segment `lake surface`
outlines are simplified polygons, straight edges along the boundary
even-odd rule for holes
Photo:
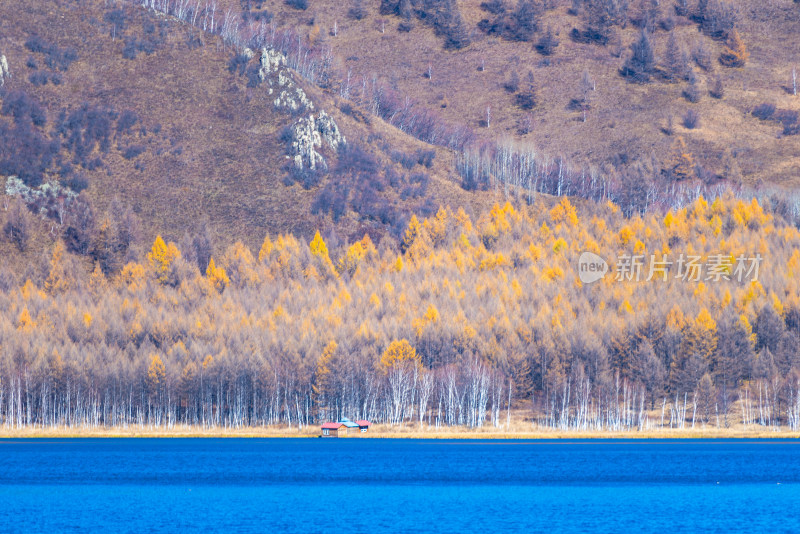
[[[324,532],[333,528],[354,532],[445,532],[547,530],[570,532],[672,531],[735,532],[800,532],[800,440],[545,441],[495,441],[355,439],[74,439],[0,440],[0,532],[73,531],[142,532],[216,530],[230,532]]]

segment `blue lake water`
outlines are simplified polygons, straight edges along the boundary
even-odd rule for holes
[[[466,532],[470,531],[657,532],[800,532],[800,440],[545,441],[391,440],[376,439],[82,439],[0,440],[0,532],[71,531],[147,532],[214,530],[230,532],[323,532],[334,528],[355,532]]]

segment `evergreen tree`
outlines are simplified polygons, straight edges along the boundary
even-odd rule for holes
[[[631,45],[631,55],[622,67],[622,75],[638,83],[645,83],[649,82],[655,65],[655,59],[650,37],[647,31],[643,30],[640,34],[639,38]]]
[[[737,30],[735,30],[730,33],[719,59],[720,63],[728,67],[743,67],[749,57],[749,53]]]

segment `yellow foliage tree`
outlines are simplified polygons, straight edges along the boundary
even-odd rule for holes
[[[24,308],[20,314],[18,318],[18,324],[17,329],[24,331],[30,331],[34,328],[35,324],[27,308]]]
[[[334,357],[338,348],[338,344],[332,339],[325,347],[317,362],[314,380],[313,389],[316,394],[323,396],[330,391],[330,381],[332,374],[332,366]]]
[[[129,291],[134,292],[138,291],[144,288],[145,284],[145,272],[144,268],[141,264],[133,262],[126,264],[120,273],[119,278],[121,283],[128,288]]]
[[[69,282],[64,263],[64,255],[65,249],[63,243],[59,239],[56,243],[51,256],[49,273],[45,283],[45,288],[49,293],[54,294],[60,293],[69,289]]]
[[[212,256],[209,261],[206,271],[206,275],[207,279],[217,292],[222,292],[229,285],[229,279],[224,268],[216,266]]]
[[[329,260],[329,254],[327,246],[321,236],[320,232],[316,230],[314,237],[310,243],[310,249],[312,254],[318,257]]]
[[[274,246],[270,238],[269,233],[265,237],[258,254],[258,263],[264,263],[268,259],[274,249]]]
[[[159,391],[164,384],[166,376],[166,369],[164,364],[160,357],[156,354],[151,354],[150,358],[150,362],[147,373],[147,386],[151,394],[154,394]]]
[[[329,256],[329,252],[326,244],[321,236],[319,231],[317,231],[309,245],[312,255],[317,258],[322,269],[327,274],[334,272],[333,265]]]
[[[365,235],[363,239],[357,241],[350,246],[344,256],[340,259],[339,266],[339,272],[342,273],[346,272],[351,276],[355,274],[360,263],[366,258],[368,254],[372,254],[376,252],[374,245],[368,235]]]
[[[405,253],[414,243],[419,237],[422,231],[422,227],[416,215],[412,215],[402,241],[401,246],[401,250]]]
[[[720,56],[720,63],[729,67],[743,67],[748,59],[749,58],[749,54],[743,41],[737,30],[733,30],[729,35],[725,46]]]
[[[169,281],[172,265],[181,255],[176,245],[172,242],[166,243],[159,234],[154,242],[152,247],[147,256],[149,263],[154,270],[157,278],[160,283],[165,284]]]
[[[233,281],[234,285],[241,287],[254,287],[258,284],[259,278],[258,272],[255,268],[255,260],[250,249],[241,242],[237,241],[231,246],[227,248],[222,259],[222,263],[226,268],[229,278]]]
[[[421,361],[414,347],[405,339],[392,341],[383,353],[380,362],[382,367],[385,371],[408,364],[417,366],[421,366]]]
[[[89,277],[89,288],[93,296],[97,298],[103,294],[107,287],[107,280],[101,268],[99,262],[95,262],[95,267]]]
[[[702,308],[693,322],[688,325],[684,336],[683,350],[687,356],[691,354],[696,354],[702,356],[706,361],[710,361],[716,346],[717,340],[716,336],[717,326],[715,322],[706,308]]]
[[[577,212],[575,208],[566,197],[563,197],[561,201],[554,207],[550,210],[550,218],[555,223],[566,223],[572,226],[576,226],[578,222]]]

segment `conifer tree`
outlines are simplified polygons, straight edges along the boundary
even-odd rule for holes
[[[147,256],[149,262],[156,275],[157,280],[162,284],[166,284],[171,281],[172,267],[175,261],[180,257],[180,253],[175,244],[171,242],[166,243],[159,234],[155,240],[151,249]]]
[[[749,57],[749,53],[737,30],[733,30],[728,36],[728,38],[719,59],[720,63],[728,67],[743,67]]]
[[[216,266],[212,256],[209,261],[206,271],[206,277],[209,282],[216,291],[221,292],[228,286],[230,281],[224,268]]]
[[[638,83],[645,83],[649,82],[655,65],[655,59],[652,45],[650,37],[646,30],[642,30],[638,38],[631,46],[631,55],[626,61],[621,70],[623,75]]]
[[[693,177],[695,173],[694,157],[688,149],[684,140],[681,136],[677,136],[673,145],[672,153],[664,165],[664,171],[668,177],[674,180],[683,180]]]

